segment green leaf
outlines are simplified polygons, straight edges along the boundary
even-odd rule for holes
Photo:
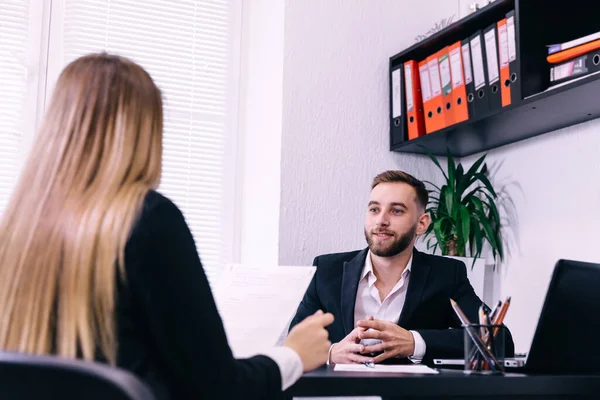
[[[493,229],[490,224],[489,221],[483,212],[477,210],[476,213],[479,217],[479,221],[484,233],[484,238],[490,243],[494,256],[498,248],[496,240],[496,236]]]
[[[428,249],[432,247],[431,242],[431,240],[434,238],[429,238],[426,243],[426,245]]]
[[[457,254],[465,254],[467,250],[475,258],[481,256],[485,241],[490,243],[494,257],[504,255],[501,232],[501,220],[496,203],[497,195],[488,178],[488,171],[485,154],[478,158],[466,172],[461,163],[456,161],[448,150],[447,155],[447,170],[443,169],[438,159],[426,150],[429,157],[441,172],[446,181],[442,184],[437,185],[429,181],[424,181],[428,186],[429,201],[426,210],[431,217],[431,223],[426,230],[424,240],[427,240],[428,249],[439,249],[444,256],[447,252],[447,242],[452,238],[457,241]]]
[[[445,236],[442,231],[442,224],[444,220],[445,219],[439,219],[433,224],[434,226],[434,231],[438,244],[440,244],[440,248],[442,249],[442,253],[445,246],[442,246],[443,243],[445,243]]]
[[[473,218],[472,233],[470,240],[472,245],[475,246],[475,253],[471,255],[475,258],[479,257],[482,251],[483,240],[482,239],[482,234],[479,221],[475,218]]]
[[[461,181],[457,183],[456,192],[458,198],[463,199],[466,197],[462,195],[466,189],[470,187],[474,181],[474,179],[464,176],[462,180]]]
[[[471,176],[475,175],[475,174],[481,165],[484,161],[486,156],[486,154],[485,154],[479,158],[469,169],[466,175]]]
[[[499,225],[500,221],[500,217],[497,208],[493,199],[486,192],[485,196],[487,197],[488,201],[488,202],[483,201],[485,202],[484,203],[488,208],[494,220],[498,222]]]
[[[499,235],[496,239],[497,245],[497,249],[499,256],[499,257],[502,262],[504,259],[504,250],[503,246],[502,239]]]
[[[432,244],[431,241],[435,238],[429,238],[427,242],[427,249],[429,250],[433,249],[432,252],[434,255],[438,247],[438,243],[436,240],[436,242]]]
[[[480,186],[478,186],[470,191],[469,193],[462,198],[462,202],[464,203],[468,203],[471,202],[471,198],[476,195],[476,194],[481,192],[484,193],[484,188]]]
[[[437,218],[437,211],[436,213],[437,207],[430,207],[425,210],[425,213],[429,213],[432,220],[438,219]]]
[[[432,186],[436,189],[437,189],[438,193],[441,189],[440,190],[439,186],[438,186],[430,181],[426,180],[423,180],[424,185],[425,184],[428,184]],[[432,192],[434,191],[429,191]]]
[[[445,194],[446,192],[446,187],[448,186],[443,186],[440,195],[438,203],[437,208],[435,212],[437,218],[441,218],[442,216],[447,215]]]
[[[439,197],[430,196],[429,199],[429,200],[428,204],[432,204],[435,205],[439,204]]]
[[[460,205],[459,209],[460,231],[461,235],[459,235],[459,243],[462,249],[464,248],[470,235],[470,231],[471,219],[470,215],[467,209],[464,205]]]
[[[448,182],[448,186],[452,188],[453,190],[456,186],[455,177],[456,172],[454,160],[450,154],[447,155],[448,165],[448,179],[447,177]]]
[[[433,224],[431,224],[427,227],[425,235],[433,229],[432,226],[433,228]]]
[[[465,175],[465,176],[461,181],[459,185],[456,190],[458,195],[463,196],[461,195],[478,180],[475,176],[469,176]]]
[[[461,181],[460,187],[457,188],[457,192],[460,196],[467,189],[478,181],[480,181],[492,196],[496,198],[497,196],[489,180],[485,174],[481,172],[477,172],[471,176],[465,175],[466,178]],[[474,190],[478,188],[482,191],[484,189],[478,185]]]
[[[448,180],[448,177],[444,171],[436,157],[431,153],[428,151],[427,150],[427,154],[429,157],[440,170],[442,173],[445,179]]]
[[[482,173],[479,173],[474,176],[478,179],[484,184],[487,190],[491,193],[494,198],[498,197],[497,196],[493,188],[486,175]]]
[[[483,202],[477,197],[473,197],[471,200],[474,206],[475,206],[475,210],[479,210],[484,216],[485,214],[485,210],[483,204]]]
[[[431,211],[429,212],[437,213],[437,211],[439,208],[439,200],[436,200],[436,203],[429,203],[426,209],[427,210]]]
[[[464,170],[462,164],[459,163],[456,168],[456,172],[455,177],[456,182],[460,182],[463,177],[464,173]]]
[[[444,192],[444,197],[446,206],[447,214],[454,217],[456,214],[454,208],[454,201],[452,188],[450,186],[446,186]]]
[[[475,176],[479,167],[483,161],[486,155],[484,155],[474,163],[464,176],[460,180],[460,182],[458,182],[456,191],[460,196],[466,190],[477,180]]]

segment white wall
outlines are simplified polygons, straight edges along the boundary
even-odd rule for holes
[[[437,174],[429,160],[422,156],[389,152],[388,98],[389,94],[387,76],[389,57],[412,45],[416,36],[425,33],[437,22],[454,14],[456,20],[459,16],[459,0],[380,0],[376,1],[354,0],[286,0],[285,19],[281,172],[281,209],[279,231],[279,264],[311,264],[314,257],[327,252],[349,251],[366,246],[363,233],[365,207],[372,177],[386,169],[402,169],[422,179],[431,179]]]
[[[387,79],[388,57],[413,44],[415,36],[426,32],[438,21],[456,12],[456,18],[466,15],[470,1],[430,0],[426,1],[394,0],[371,2],[360,0],[286,0],[285,5],[285,21],[282,110],[281,173],[278,259],[280,264],[309,264],[316,255],[365,247],[362,231],[365,203],[371,178],[384,169],[399,168],[424,179],[438,180],[437,172],[425,157],[388,152],[388,96]],[[593,181],[600,173],[600,163],[596,161],[600,148],[600,121],[592,121],[488,152],[488,165],[496,172],[493,177],[496,186],[505,189],[514,202],[516,217],[508,236],[511,254],[497,270],[494,299],[512,295],[512,305],[506,321],[514,335],[517,351],[526,352],[529,347],[556,259],[563,258],[600,262],[593,222],[600,220],[600,185]],[[461,160],[468,166],[480,155],[475,155]]]
[[[280,0],[248,0],[243,2],[242,29],[242,47],[240,81],[240,103],[238,169],[239,206],[230,212],[238,214],[239,228],[238,248],[234,260],[246,264],[264,263],[277,266],[278,258],[278,236],[280,197],[281,129],[283,77],[284,14],[284,2]]]
[[[489,164],[495,166],[494,183],[499,187],[505,187],[515,204],[516,218],[510,225],[510,236],[515,238],[512,254],[504,263],[499,272],[500,296],[512,296],[511,305],[506,321],[513,334],[517,351],[528,352],[555,262],[562,257],[585,261],[600,262],[596,224],[600,219],[600,166],[598,159],[600,149],[600,121],[595,120],[490,151],[486,158]],[[475,155],[462,160],[467,163],[471,163],[480,155]]]
[[[467,14],[469,1],[430,0],[419,2],[408,0],[381,0],[374,2],[359,0],[288,0],[278,9],[276,0],[252,0],[251,4],[263,10],[255,15],[250,35],[254,38],[253,74],[260,77],[260,84],[252,83],[243,127],[249,135],[242,171],[246,177],[244,205],[243,261],[256,261],[265,254],[270,263],[291,264],[310,264],[315,256],[328,252],[347,251],[365,246],[362,230],[365,204],[371,178],[384,169],[400,168],[421,178],[439,180],[437,172],[425,157],[388,152],[388,99],[387,76],[388,58],[412,44],[417,35],[427,32],[436,22],[453,14],[457,17]],[[528,351],[555,261],[561,258],[600,262],[594,222],[600,220],[600,185],[594,181],[600,172],[597,156],[600,152],[600,121],[593,121],[490,151],[487,158],[496,186],[505,189],[515,203],[516,218],[509,236],[511,255],[497,270],[494,299],[512,296],[512,305],[507,317],[507,323],[514,335],[517,351]],[[284,23],[270,20],[269,15],[285,16]],[[480,155],[474,155],[461,160],[468,166]]]

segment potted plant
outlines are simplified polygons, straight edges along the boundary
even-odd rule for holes
[[[480,258],[485,244],[489,244],[494,259],[504,260],[504,253],[500,219],[496,202],[498,197],[487,175],[488,171],[484,154],[465,172],[461,162],[456,165],[452,156],[447,156],[448,164],[446,173],[434,155],[428,153],[430,158],[443,174],[444,182],[440,187],[429,181],[424,182],[433,188],[428,190],[430,200],[426,211],[431,215],[431,224],[424,235],[425,239],[429,237],[426,243],[428,249],[435,252],[439,250],[443,256],[449,256],[463,259],[468,267],[469,278],[473,287],[480,286],[479,295],[482,296],[485,273],[485,260]]]

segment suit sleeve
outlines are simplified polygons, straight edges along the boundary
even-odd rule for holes
[[[198,255],[193,238],[181,212],[173,203],[165,202],[142,214],[130,241],[126,255],[127,282],[147,324],[146,328],[167,374],[169,387],[177,391],[178,398],[191,399],[206,398],[214,391],[220,399],[272,399],[281,397],[281,377],[278,366],[271,358],[261,356],[240,360],[234,358],[228,344],[222,321],[218,313],[209,284]]]
[[[449,329],[439,330],[428,329],[420,330],[416,330],[424,339],[426,346],[426,350],[423,361],[429,363],[435,358],[460,358],[464,357],[464,334],[461,323],[448,302],[448,306],[443,312],[448,313]],[[456,269],[454,290],[451,297],[454,299],[470,321],[478,321],[478,316],[479,308],[482,303],[481,299],[477,296],[468,279],[465,265],[461,262]],[[506,333],[505,352],[507,356],[514,356],[514,344],[511,335],[507,328]]]
[[[295,315],[292,320],[289,327],[290,330],[297,324],[320,309],[323,309],[319,299],[317,291],[317,271],[314,275],[303,297]],[[319,257],[316,257],[313,262],[313,266],[316,266],[318,268]]]

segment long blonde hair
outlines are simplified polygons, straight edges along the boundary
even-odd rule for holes
[[[0,349],[39,354],[53,354],[70,358],[95,359],[99,350],[109,362],[115,364],[117,351],[116,326],[114,313],[116,280],[123,276],[125,246],[148,191],[157,187],[160,180],[163,118],[161,94],[149,75],[140,66],[125,58],[103,53],[84,56],[70,63],[61,74],[27,162],[0,225]]]

